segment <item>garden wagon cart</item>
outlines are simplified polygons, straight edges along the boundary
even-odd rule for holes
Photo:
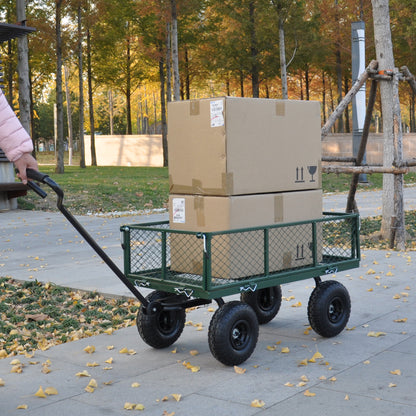
[[[124,256],[124,273],[120,270],[95,241],[63,205],[63,191],[49,176],[29,169],[28,177],[52,187],[58,196],[57,207],[69,221],[141,303],[137,317],[138,331],[144,341],[153,348],[165,348],[174,343],[180,336],[185,325],[186,308],[207,305],[215,301],[218,307],[211,320],[208,333],[209,347],[214,357],[225,365],[239,365],[249,358],[256,346],[260,324],[264,324],[272,320],[280,309],[282,297],[281,284],[312,278],[316,284],[308,303],[308,317],[311,327],[322,337],[332,337],[338,335],[345,327],[349,318],[351,307],[349,294],[345,287],[336,280],[320,280],[322,276],[358,267],[360,258],[359,235],[359,216],[355,214],[325,213],[320,219],[214,232],[192,232],[169,229],[169,222],[159,222],[140,225],[125,225],[121,227]],[[28,184],[44,198],[47,194],[33,182]],[[240,294],[240,300],[225,301],[223,297]],[[141,293],[140,288],[153,289],[145,298]]]

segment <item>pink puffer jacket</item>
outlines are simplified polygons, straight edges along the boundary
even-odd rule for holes
[[[32,140],[9,105],[3,93],[0,88],[0,147],[4,152],[9,160],[13,162],[17,160],[25,153],[31,152],[33,148]]]

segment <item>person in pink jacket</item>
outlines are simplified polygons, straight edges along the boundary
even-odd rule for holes
[[[8,103],[3,93],[0,88],[0,147],[4,152],[9,160],[14,163],[19,172],[19,177],[25,185],[27,182],[26,168],[30,168],[38,170],[38,165],[31,153],[33,150],[33,142]]]

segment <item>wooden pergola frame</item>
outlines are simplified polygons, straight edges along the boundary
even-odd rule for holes
[[[400,101],[392,103],[393,109],[393,126],[395,133],[395,156],[393,164],[389,167],[377,165],[368,166],[362,164],[366,149],[371,121],[377,92],[378,82],[380,81],[397,82],[403,80],[407,81],[416,95],[416,81],[414,77],[406,66],[401,67],[399,72],[397,69],[390,71],[378,71],[378,62],[373,60],[357,80],[348,93],[330,116],[321,130],[321,136],[322,140],[328,134],[338,118],[340,117],[355,95],[366,81],[371,79],[371,89],[369,94],[363,131],[358,151],[356,157],[323,157],[322,161],[326,162],[345,163],[352,163],[352,166],[327,165],[322,167],[322,172],[327,173],[345,173],[353,175],[351,181],[346,210],[348,212],[358,212],[355,197],[360,174],[367,174],[378,173],[398,175],[402,175],[409,172],[409,167],[416,166],[416,159],[403,160],[401,156],[402,154],[402,141],[401,134],[396,134],[399,126],[396,124],[401,122],[400,117],[400,108],[396,108]],[[402,227],[392,224],[392,230],[390,238],[390,246],[393,247],[396,236],[396,229],[400,228],[404,228],[404,223]],[[396,210],[403,210],[403,194],[399,197],[394,195]],[[391,221],[395,220],[395,216]]]

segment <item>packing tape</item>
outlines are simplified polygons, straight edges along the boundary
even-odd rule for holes
[[[285,116],[285,102],[276,102],[276,115],[279,116]]]
[[[196,116],[200,114],[200,102],[198,101],[190,101],[190,115],[192,116]]]
[[[292,265],[292,253],[288,252],[285,252],[283,255],[283,269],[287,269],[291,267]]]
[[[212,188],[204,187],[201,180],[197,179],[192,179],[191,185],[183,185],[175,183],[171,175],[169,175],[169,192],[172,194],[179,194],[200,195],[223,196],[233,195],[234,189],[233,173],[223,173],[221,177],[221,188]]]
[[[276,195],[274,199],[274,219],[275,223],[279,223],[283,222],[284,214],[284,203],[283,199],[284,199],[282,195]]]
[[[198,228],[199,227],[204,227],[205,225],[205,218],[204,201],[204,197],[200,196],[194,196],[194,209],[196,213],[196,219]]]

